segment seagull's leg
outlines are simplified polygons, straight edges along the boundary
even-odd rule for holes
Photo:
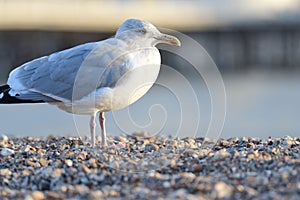
[[[107,145],[106,138],[106,134],[105,123],[105,119],[104,112],[100,112],[99,116],[99,120],[101,128],[101,134],[102,140],[101,144],[103,147]]]
[[[92,147],[96,146],[95,145],[95,132],[96,124],[95,120],[96,114],[95,112],[91,117],[90,122],[91,139]]]

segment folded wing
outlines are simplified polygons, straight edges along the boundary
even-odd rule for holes
[[[80,99],[94,90],[100,85],[101,79],[103,73],[119,55],[123,54],[124,50],[126,50],[121,47],[125,46],[122,41],[114,38],[111,38],[104,41],[84,44],[69,49],[36,59],[30,62],[24,64],[11,72],[8,80],[8,84],[11,89],[9,92],[11,96],[15,96],[20,99],[25,99],[37,101],[47,101],[45,102],[61,101],[66,102]],[[73,95],[74,87],[80,87],[80,90],[76,90],[76,94]]]

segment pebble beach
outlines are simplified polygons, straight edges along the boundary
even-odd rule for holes
[[[300,199],[300,138],[287,136],[280,138],[274,138],[262,139],[249,137],[222,139],[215,141],[203,138],[171,138],[147,137],[135,135],[131,136],[117,136],[108,138],[108,147],[102,148],[98,145],[93,149],[89,143],[83,143],[79,138],[51,136],[45,139],[29,137],[19,138],[12,138],[2,135],[0,139],[0,199],[22,199],[31,200],[54,199],[202,199]]]

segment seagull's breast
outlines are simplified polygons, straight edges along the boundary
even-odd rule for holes
[[[142,97],[152,86],[155,82],[158,76],[160,68],[161,60],[160,54],[157,48],[154,47],[142,48],[130,51],[124,55],[117,61],[118,65],[122,65],[123,70],[123,74],[117,78],[117,80],[111,90],[107,90],[107,88],[99,88],[97,93],[101,94],[97,96],[96,104],[100,111],[107,111],[120,109],[125,107],[133,103]],[[107,98],[108,95],[111,98]],[[105,90],[106,92],[102,92]],[[106,104],[105,106],[102,104]]]

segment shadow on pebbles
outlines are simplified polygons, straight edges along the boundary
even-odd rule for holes
[[[239,138],[221,139],[215,142],[202,138],[185,138],[181,139],[135,136],[118,136],[109,138],[108,147],[104,148],[97,146],[93,149],[89,143],[83,144],[80,139],[73,137],[61,137],[51,136],[46,139],[28,137],[22,138],[12,138],[2,135],[0,139],[0,199],[23,199],[30,200],[53,199],[200,199],[300,199],[300,138],[285,137],[276,139]]]

